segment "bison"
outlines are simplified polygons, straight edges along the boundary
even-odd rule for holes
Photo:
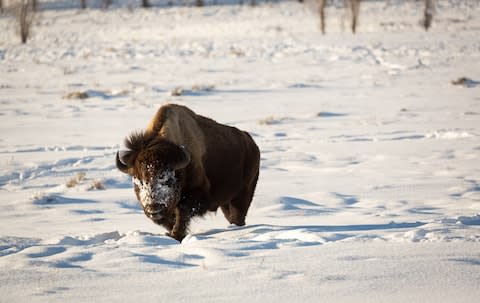
[[[190,219],[196,216],[202,216],[209,211],[216,211],[220,207],[227,220],[232,224],[240,226],[245,225],[245,218],[253,197],[259,174],[260,151],[257,145],[249,134],[236,128],[221,124],[195,113],[187,107],[174,104],[168,104],[161,107],[148,125],[145,131],[135,132],[125,139],[127,150],[116,153],[116,165],[119,170],[131,176],[136,196],[148,218],[167,229],[168,235],[180,241],[186,236]]]

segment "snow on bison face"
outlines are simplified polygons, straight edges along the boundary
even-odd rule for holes
[[[176,205],[180,197],[180,186],[174,170],[150,163],[140,163],[138,171],[132,178],[136,195],[141,204],[146,216],[155,221],[161,221],[166,216],[170,209],[173,209]]]
[[[180,145],[177,145],[163,138],[151,133],[133,133],[126,141],[127,150],[117,152],[116,157],[116,165],[118,169],[132,177],[135,193],[146,215],[157,224],[164,225],[173,226],[175,217],[174,214],[181,196],[181,188],[183,171],[190,163],[190,155],[186,148]]]

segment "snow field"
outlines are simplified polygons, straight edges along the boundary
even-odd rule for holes
[[[439,1],[432,30],[426,34],[419,25],[421,3],[398,1],[364,1],[357,36],[341,30],[343,8],[329,7],[326,36],[321,36],[313,7],[291,2],[254,7],[222,6],[133,9],[118,5],[109,10],[58,8],[52,2],[43,13],[28,45],[18,45],[9,17],[0,16],[0,81],[0,302],[110,302],[114,301],[237,302],[319,302],[474,302],[479,295],[480,263],[479,89],[480,53],[480,7],[477,1]],[[181,244],[163,235],[165,231],[146,218],[134,194],[131,179],[116,170],[113,157],[130,131],[144,128],[159,106],[167,102],[184,104],[203,115],[250,132],[261,149],[261,175],[246,227],[229,226],[220,212],[193,221],[190,234]],[[451,84],[463,76],[471,79],[467,86]]]

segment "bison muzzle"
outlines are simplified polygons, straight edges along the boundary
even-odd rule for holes
[[[125,141],[127,149],[116,153],[116,165],[119,170],[130,175],[132,179],[135,193],[147,217],[168,230],[168,235],[180,241],[186,236],[190,219],[195,216],[202,216],[209,211],[215,211],[220,207],[227,220],[232,224],[245,225],[245,218],[253,197],[259,173],[260,151],[249,134],[236,128],[220,124],[208,118],[196,114],[186,107],[169,103],[159,109],[145,131],[132,133]]]

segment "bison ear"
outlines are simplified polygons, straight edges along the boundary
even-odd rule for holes
[[[119,154],[121,153],[118,151],[117,150],[116,159],[116,165],[118,169],[124,173],[128,174],[129,167],[121,158]]]
[[[180,149],[182,154],[181,160],[176,163],[173,168],[175,170],[179,170],[184,168],[190,163],[191,159],[190,154],[183,145],[179,147],[181,148]]]

